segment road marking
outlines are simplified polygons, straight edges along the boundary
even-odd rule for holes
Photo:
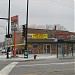
[[[68,68],[64,69],[67,71],[74,70],[75,72],[75,68],[70,68],[66,69]]]
[[[19,74],[22,75],[39,75],[35,73],[29,73],[27,74]]]
[[[38,64],[26,65],[19,65],[15,67],[24,67],[35,66],[41,66],[45,65],[43,66],[48,65],[59,65],[70,64],[75,64],[75,62],[65,62],[61,63],[52,63],[42,64]]]
[[[13,62],[11,63],[6,66],[1,70],[0,71],[0,75],[8,75],[13,68],[14,68],[17,63],[18,65],[18,62]]]
[[[49,73],[52,75],[54,73],[62,73],[62,75],[64,71],[72,71],[70,70],[74,71],[75,69],[75,68],[67,68],[69,69],[65,68],[67,69],[58,70],[54,70],[52,69],[47,71],[41,72],[42,71],[38,72],[35,72],[23,74],[19,74],[22,75],[40,75],[38,74],[42,75],[40,74],[44,75],[43,74],[45,75]],[[75,73],[74,72],[74,74],[75,74]]]

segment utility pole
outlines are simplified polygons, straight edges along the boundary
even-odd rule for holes
[[[0,19],[7,20],[8,20],[8,36],[9,36],[10,26],[10,0],[9,0],[9,4],[8,11],[8,18],[0,18]],[[7,50],[7,57],[5,58],[9,58],[9,52],[8,51],[9,47]],[[9,37],[8,37],[8,38],[9,38]]]
[[[27,47],[28,41],[27,40],[28,28],[28,8],[29,0],[27,0],[27,8],[26,19],[26,28],[25,33],[26,31],[25,36],[25,46],[24,55],[25,57],[25,51],[27,51]]]
[[[27,0],[27,10],[26,21],[26,35],[25,36],[26,40],[26,44],[25,47],[26,45],[25,50],[27,50],[27,40],[28,28],[28,8],[29,0]]]

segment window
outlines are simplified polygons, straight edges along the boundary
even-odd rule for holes
[[[37,48],[37,44],[33,44],[33,48]]]

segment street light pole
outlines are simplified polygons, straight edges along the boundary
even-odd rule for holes
[[[10,26],[10,0],[9,0],[9,4],[8,11],[8,18],[0,18],[0,19],[7,20],[8,20],[8,34],[9,36]],[[7,50],[7,57],[5,58],[9,58],[8,48]]]
[[[9,0],[9,4],[8,11],[8,34],[9,36],[10,26],[10,0]],[[9,58],[9,50],[10,48],[8,46],[7,51],[7,58]]]
[[[9,36],[10,26],[10,0],[9,0],[9,4],[8,11],[8,34]]]

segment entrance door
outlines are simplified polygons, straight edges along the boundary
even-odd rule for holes
[[[64,45],[62,44],[58,44],[58,56],[60,57],[64,57]]]
[[[44,44],[43,47],[43,48],[44,51],[42,52],[46,53],[50,53],[50,44]]]
[[[47,45],[47,53],[50,53],[50,45]]]

